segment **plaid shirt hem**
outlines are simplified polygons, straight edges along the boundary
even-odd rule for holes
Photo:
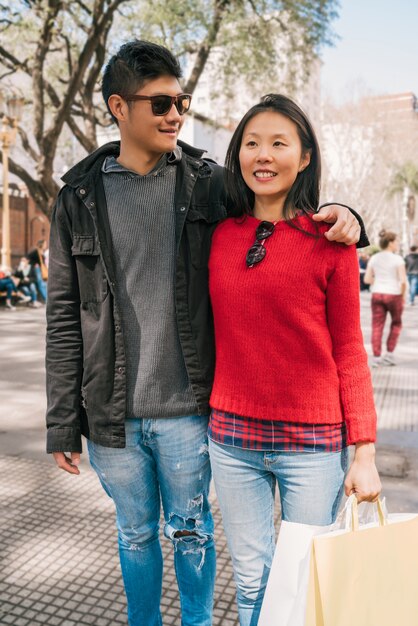
[[[346,428],[344,422],[335,424],[314,424],[258,419],[212,409],[209,424],[208,435],[212,441],[225,445],[247,449],[278,452],[338,452],[347,446],[346,437]]]

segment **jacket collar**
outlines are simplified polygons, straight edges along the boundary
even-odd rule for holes
[[[120,152],[120,141],[113,141],[105,144],[79,162],[68,171],[62,178],[63,182],[71,187],[75,188],[86,184],[86,179],[94,178],[100,173],[103,163],[107,156],[118,156]],[[197,161],[196,165],[201,165],[200,161],[205,151],[189,145],[179,139],[178,144],[182,150],[183,155],[190,156],[192,160]],[[176,160],[174,152],[173,159]]]

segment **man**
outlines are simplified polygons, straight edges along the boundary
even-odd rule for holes
[[[409,284],[409,304],[414,306],[415,297],[418,293],[418,247],[415,245],[411,245],[409,254],[405,258],[407,276]]]
[[[213,524],[208,499],[210,472],[206,434],[214,361],[213,328],[207,281],[210,237],[217,222],[226,216],[222,168],[201,156],[204,152],[176,140],[191,98],[180,89],[181,66],[167,49],[148,42],[135,41],[125,44],[106,66],[103,81],[103,97],[120,132],[121,141],[103,146],[67,173],[52,216],[50,247],[47,348],[48,400],[48,449],[61,469],[77,475],[81,449],[81,433],[87,437],[90,460],[103,486],[116,505],[120,558],[131,626],[154,626],[161,623],[160,602],[162,579],[162,557],[158,534],[161,495],[165,519],[164,534],[173,541],[183,625],[211,625],[215,566]],[[339,220],[328,235],[347,242],[357,241],[359,228],[356,219],[344,208],[327,207],[319,219]]]

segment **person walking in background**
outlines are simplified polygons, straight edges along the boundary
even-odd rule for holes
[[[369,262],[364,279],[365,283],[371,285],[372,297],[371,301],[372,319],[372,336],[371,340],[373,353],[372,366],[377,367],[381,365],[395,365],[394,351],[402,328],[402,315],[406,290],[406,280],[405,261],[399,254],[399,242],[397,234],[393,232],[382,230],[379,234],[379,244],[381,251],[372,256]],[[386,319],[388,312],[391,319],[390,328],[386,343],[387,351],[382,358],[382,339]]]
[[[27,257],[31,266],[37,290],[44,303],[47,301],[47,290],[48,270],[45,260],[44,253],[47,248],[47,244],[46,240],[39,240],[36,245],[36,247],[29,251]]]
[[[233,134],[226,156],[227,189],[235,216],[223,221],[214,232],[209,263],[209,285],[215,324],[216,360],[214,383],[210,400],[209,447],[214,481],[234,570],[240,626],[256,626],[273,558],[275,542],[274,517],[275,486],[278,482],[283,520],[314,525],[328,525],[335,520],[344,488],[347,495],[355,493],[359,501],[376,499],[382,487],[375,464],[376,417],[371,380],[360,324],[358,261],[355,248],[327,241],[324,225],[315,224],[320,182],[320,155],[315,133],[305,114],[291,99],[272,93],[248,111]],[[348,445],[355,445],[354,460],[348,470]]]
[[[105,67],[102,94],[122,139],[105,145],[68,171],[53,211],[51,224],[47,316],[47,452],[52,453],[59,468],[78,475],[82,434],[88,438],[89,459],[104,488],[115,504],[121,567],[128,604],[129,626],[158,626],[162,624],[160,608],[163,565],[159,538],[160,502],[164,511],[164,535],[172,541],[183,626],[211,626],[215,569],[214,527],[208,498],[211,475],[207,435],[210,390],[212,386],[214,362],[213,322],[208,289],[208,262],[211,235],[217,223],[226,217],[223,168],[203,156],[203,151],[176,140],[192,100],[180,87],[181,67],[168,49],[150,42],[134,40],[123,45]],[[344,207],[326,207],[315,219],[336,222],[326,236],[350,243],[358,241],[359,223]]]
[[[406,271],[409,284],[409,301],[410,305],[414,305],[415,298],[418,294],[418,248],[415,244],[410,247],[410,253],[405,257]]]

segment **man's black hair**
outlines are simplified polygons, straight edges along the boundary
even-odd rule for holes
[[[164,75],[172,76],[178,79],[183,75],[179,62],[168,49],[160,45],[144,40],[132,40],[121,46],[119,50],[109,61],[104,71],[102,82],[102,95],[113,121],[117,123],[109,108],[108,99],[113,93],[121,96],[134,94],[148,81]]]

